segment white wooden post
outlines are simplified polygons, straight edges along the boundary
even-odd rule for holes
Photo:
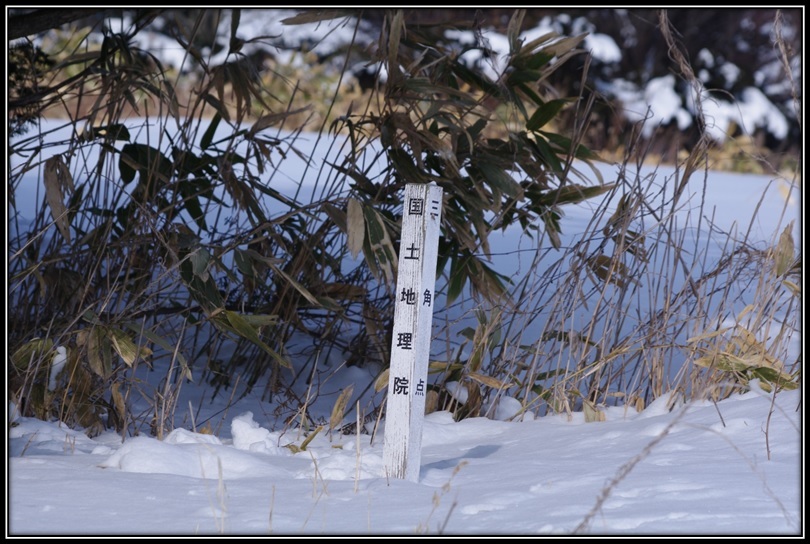
[[[432,320],[435,298],[434,294],[443,191],[434,182],[429,184],[406,184],[397,282],[385,426],[383,459],[387,477],[417,482],[419,475],[428,365],[432,332]]]

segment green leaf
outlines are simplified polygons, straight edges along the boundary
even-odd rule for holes
[[[98,326],[91,329],[88,336],[87,345],[88,362],[91,369],[97,376],[106,379],[112,372],[112,346],[109,336],[109,332],[106,327]]]
[[[491,162],[483,160],[473,162],[479,170],[490,186],[501,191],[511,197],[519,200],[523,198],[523,190],[519,183],[510,175],[507,172]]]
[[[577,184],[567,184],[560,188],[543,193],[542,197],[537,201],[544,206],[553,206],[565,204],[576,203],[601,195],[615,188],[617,184],[612,184],[596,186],[585,186]]]
[[[97,127],[91,127],[84,132],[81,136],[82,140],[88,141],[96,139],[101,139],[121,141],[130,141],[130,134],[128,129],[125,124],[116,123]]]
[[[402,83],[401,88],[419,95],[427,97],[438,95],[452,97],[456,99],[453,104],[461,107],[474,105],[478,102],[469,93],[441,85],[434,84],[430,79],[423,77],[414,77],[406,80]]]
[[[181,277],[188,287],[191,295],[208,313],[224,306],[224,302],[221,294],[214,280],[209,275],[204,279],[195,274],[191,259],[186,255],[179,265]],[[204,260],[200,258],[200,263]]]
[[[254,278],[255,274],[250,254],[246,251],[238,248],[234,249],[234,263],[239,271],[247,278]]]
[[[277,266],[271,265],[274,272],[280,275],[304,297],[312,306],[320,307],[321,305],[317,298],[306,288]]]
[[[327,164],[339,172],[352,178],[355,182],[354,188],[360,192],[374,195],[378,189],[370,179],[363,173],[358,170],[353,166],[349,168],[346,168],[337,164],[332,163],[328,161],[323,161]]]
[[[357,200],[353,198],[349,198],[347,206],[347,226],[348,248],[353,258],[357,258],[363,247],[366,229],[365,225],[364,214],[361,203]]]
[[[239,27],[241,16],[241,9],[231,9],[231,26],[230,30],[229,53],[237,53],[241,48],[241,40],[237,36],[237,32]]]
[[[199,247],[188,256],[192,266],[192,271],[194,275],[200,278],[204,281],[209,278],[208,269],[211,262],[211,255],[208,250],[202,247]]]
[[[208,127],[203,135],[201,139],[200,144],[202,150],[206,150],[210,146],[216,131],[222,118],[222,116],[218,111],[214,116],[210,122]]]
[[[570,153],[572,146],[572,141],[568,138],[564,136],[550,132],[544,131],[537,131],[558,148],[560,153]],[[595,160],[600,161],[601,159],[598,154],[594,153],[585,146],[581,144],[579,144],[574,151],[574,156],[579,159],[586,160]]]
[[[553,59],[554,55],[541,51],[529,56],[529,57],[523,61],[526,67],[534,70],[538,70],[549,63]],[[527,44],[529,49],[531,49],[531,44]],[[552,36],[553,34],[548,34],[545,36]]]
[[[523,84],[536,82],[543,78],[544,75],[542,71],[529,69],[524,69],[520,70],[516,70],[510,73],[507,79],[508,85],[517,86]]]
[[[295,25],[313,23],[356,15],[355,10],[345,9],[319,9],[317,10],[307,10],[294,16],[283,19],[281,23],[285,25]]]
[[[292,365],[273,350],[264,342],[260,338],[257,331],[246,318],[234,311],[224,310],[225,315],[228,323],[238,335],[250,341],[262,349],[281,365],[291,369]]]
[[[566,104],[572,101],[571,99],[556,99],[547,102],[538,108],[526,124],[526,129],[530,131],[536,131],[544,126],[557,115]]]
[[[134,323],[128,322],[123,324],[124,326],[128,328],[136,334],[145,336],[148,340],[161,347],[168,353],[175,353],[175,347],[164,338],[153,331],[143,326],[139,323]],[[182,353],[177,349],[176,354],[177,358],[184,368],[188,369],[187,361]]]
[[[322,202],[322,210],[329,218],[344,234],[348,234],[347,217],[347,213],[330,202]]]
[[[405,183],[423,183],[428,181],[425,177],[421,170],[416,167],[410,154],[403,149],[395,148],[389,150],[388,155],[395,169]]]
[[[217,98],[210,94],[206,93],[207,94],[202,95],[203,100],[213,107],[216,111],[226,122],[230,122],[230,115],[226,106]]]
[[[271,325],[276,325],[278,322],[278,316],[271,314],[241,314],[242,319],[252,326],[258,328]]]
[[[53,344],[51,338],[34,338],[16,350],[11,357],[13,365],[17,370],[24,371],[30,368],[36,368],[40,363],[45,361],[45,355],[52,356]]]
[[[482,295],[489,300],[495,300],[506,295],[507,291],[504,281],[511,282],[509,278],[498,273],[489,267],[475,255],[466,251],[462,254],[452,259],[448,281],[447,296],[449,306],[462,293],[465,286],[469,280],[474,292]]]
[[[136,143],[126,145],[122,148],[119,160],[119,168],[122,179],[125,183],[133,182],[136,171],[141,176],[140,185],[149,187],[149,193],[145,197],[150,198],[155,194],[157,186],[153,181],[162,181],[164,185],[170,182],[174,164],[163,153],[151,146]]]
[[[474,88],[479,88],[487,94],[499,98],[503,98],[503,94],[500,88],[495,84],[485,77],[465,66],[460,62],[456,62],[452,68],[454,74],[467,84]]]
[[[206,218],[199,200],[196,196],[192,197],[184,197],[183,206],[198,226],[203,231],[208,231],[207,227]]]
[[[363,210],[367,232],[364,242],[364,255],[372,273],[379,279],[381,275],[389,284],[394,284],[398,265],[397,255],[382,216],[370,206],[363,206]]]
[[[476,274],[474,284],[479,292],[483,293],[489,300],[496,299],[507,295],[507,289],[505,283],[513,284],[511,278],[501,274],[492,269],[479,259],[476,259],[478,267],[480,267],[480,272]]]
[[[546,102],[531,88],[524,83],[520,83],[515,87],[519,90],[529,98],[532,102],[538,106],[540,106]],[[525,111],[521,100],[516,100],[517,105],[523,110],[525,116]]]
[[[109,332],[111,343],[113,348],[126,364],[131,367],[139,357],[145,357],[151,354],[151,350],[146,346],[137,347],[127,334],[116,328],[110,328]]]
[[[461,264],[462,257],[452,258],[447,288],[447,306],[450,306],[456,300],[463,290],[463,288],[467,281],[467,277],[464,269]]]
[[[752,376],[760,379],[761,380],[787,390],[792,390],[797,389],[799,385],[790,374],[780,372],[774,369],[765,367],[762,367],[751,370]]]
[[[781,234],[775,252],[775,267],[774,269],[776,276],[783,276],[791,269],[794,259],[794,241],[792,236],[793,222],[791,221]]]
[[[553,247],[558,250],[561,246],[561,240],[559,236],[561,229],[559,222],[560,218],[560,213],[553,208],[549,208],[541,213],[541,219],[545,226],[545,230]]]
[[[536,153],[544,164],[552,171],[556,173],[561,173],[563,169],[562,165],[557,157],[546,141],[541,138],[537,138],[532,143]]]
[[[583,33],[576,36],[566,37],[556,41],[543,48],[543,51],[553,56],[562,56],[567,53],[574,51],[577,46],[584,40],[588,33]]]
[[[67,242],[71,242],[69,209],[64,205],[65,197],[74,191],[74,183],[68,167],[58,154],[46,160],[43,178],[43,182],[45,189],[46,200],[57,228]]]

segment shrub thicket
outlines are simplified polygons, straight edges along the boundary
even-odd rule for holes
[[[241,381],[296,411],[303,404],[291,387],[326,352],[337,350],[353,365],[388,364],[403,186],[408,183],[438,182],[445,194],[438,275],[446,303],[473,295],[480,303],[477,329],[467,329],[439,365],[433,400],[441,403],[446,381],[461,381],[475,398],[457,415],[478,414],[504,394],[519,398],[525,410],[589,408],[621,396],[639,405],[676,387],[691,395],[695,384],[722,383],[730,389],[755,377],[779,387],[793,387],[798,370],[780,361],[798,303],[785,288],[799,290],[791,277],[800,269],[788,230],[772,252],[749,248],[746,240],[728,251],[737,258],[700,272],[687,290],[669,293],[665,311],[654,306],[630,332],[620,326],[641,277],[702,264],[700,254],[685,262],[666,207],[676,207],[681,190],[657,204],[645,181],[627,172],[630,153],[616,183],[603,184],[591,162],[599,158],[581,144],[595,96],[558,98],[548,87],[554,73],[576,55],[583,36],[548,35],[526,43],[518,39],[524,13],[518,9],[508,23],[509,55],[502,77],[493,81],[461,62],[457,44],[447,44],[443,26],[407,25],[402,11],[386,11],[378,44],[363,49],[387,74],[348,104],[340,98],[352,48],[345,52],[344,69],[333,76],[316,71],[301,80],[278,65],[263,74],[243,51],[250,41],[240,34],[239,10],[232,10],[227,57],[213,63],[201,37],[208,13],[177,29],[176,40],[195,68],[193,75],[168,73],[153,54],[137,46],[133,38],[156,21],[156,11],[138,11],[130,26],[115,32],[52,32],[45,39],[14,46],[11,56],[12,167],[9,176],[9,390],[28,416],[56,417],[95,432],[108,425],[123,431],[148,425],[159,436],[171,425],[176,396],[185,378],[206,379],[215,394]],[[778,343],[767,345],[741,323],[728,337],[708,332],[711,314],[696,322],[678,321],[686,307],[721,315],[712,278],[732,279],[764,262],[775,262],[758,293],[764,298],[756,322],[779,323]],[[550,246],[563,256],[542,275],[506,279],[491,267],[490,233],[514,225],[539,241],[538,255]],[[618,191],[624,194],[615,213],[573,248],[560,246],[560,221],[564,206]],[[316,180],[312,195],[278,190],[272,181],[296,157]],[[329,162],[301,152],[298,137],[312,125],[332,150]],[[58,141],[35,127],[37,118],[58,109],[67,119],[68,136]],[[43,188],[32,220],[16,200],[34,177]],[[134,378],[137,365],[149,365],[165,377],[154,390]],[[343,17],[336,11],[307,11],[284,22],[291,25]],[[706,147],[696,146],[677,182],[681,189],[700,165]],[[679,348],[701,356],[679,373],[665,364]],[[524,340],[516,330],[542,315],[546,323],[539,338]],[[558,288],[551,312],[532,307],[536,293]],[[594,320],[571,327],[570,316],[589,303]],[[561,114],[572,120],[566,133],[553,128]],[[699,331],[686,342],[678,338],[682,330]],[[462,45],[487,54],[485,43]],[[334,86],[307,85],[313,79]],[[132,113],[147,120],[132,124]]]

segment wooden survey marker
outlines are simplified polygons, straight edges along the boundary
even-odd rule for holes
[[[432,332],[432,319],[435,298],[434,294],[443,191],[438,185],[432,184],[406,184],[399,259],[387,402],[384,447],[384,464],[387,477],[417,481],[419,475],[428,365]]]

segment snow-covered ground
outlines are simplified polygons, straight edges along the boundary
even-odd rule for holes
[[[426,419],[419,481],[413,483],[384,476],[382,429],[374,435],[330,435],[323,430],[300,452],[289,445],[302,446],[305,437],[293,428],[271,431],[261,402],[242,402],[221,416],[223,428],[219,436],[178,428],[162,441],[146,436],[125,439],[108,432],[94,439],[53,422],[19,418],[9,427],[8,530],[11,535],[198,535],[208,534],[293,535],[414,535],[419,533],[476,535],[611,534],[638,535],[798,535],[804,533],[801,392],[784,392],[773,397],[757,389],[715,404],[708,402],[678,405],[670,412],[664,397],[640,413],[620,408],[607,409],[605,422],[585,423],[582,414],[552,416],[515,423],[478,418],[455,422],[448,412],[431,413]]]
[[[429,414],[425,425],[420,475],[416,483],[390,479],[383,472],[384,420],[364,423],[367,434],[344,434],[316,428],[328,415],[339,393],[351,385],[357,386],[350,405],[360,402],[361,413],[371,413],[385,393],[360,395],[359,388],[373,378],[368,369],[340,367],[339,360],[319,369],[307,426],[278,416],[277,405],[261,400],[261,386],[242,399],[243,387],[235,385],[211,398],[211,387],[200,381],[183,383],[173,420],[175,429],[162,441],[150,436],[148,423],[140,422],[139,436],[115,434],[111,429],[92,439],[59,423],[16,417],[15,406],[9,405],[7,485],[8,531],[10,535],[197,534],[551,534],[798,534],[803,532],[803,476],[801,391],[780,392],[775,398],[757,388],[714,405],[705,401],[666,409],[668,397],[662,397],[639,414],[633,408],[607,407],[604,421],[586,423],[582,412],[505,422],[520,407],[514,398],[503,396],[492,417],[455,421],[448,411]],[[750,240],[773,244],[773,233],[801,214],[797,201],[786,199],[766,177],[710,172],[705,187],[697,175],[689,193],[704,198],[704,211],[723,232],[743,231],[756,214]],[[567,209],[561,227],[571,237],[585,229],[594,202]],[[132,371],[132,380],[155,387],[166,371],[142,366]],[[495,261],[498,268],[525,267],[507,252]],[[293,161],[286,180],[301,180]],[[507,231],[500,249],[519,238]],[[661,168],[657,180],[673,175],[671,170]],[[132,409],[149,411],[142,398]],[[696,210],[699,202],[693,199],[683,211]],[[18,208],[31,197],[17,194]],[[300,382],[296,388],[306,399],[307,389]],[[340,426],[355,422],[353,412]],[[21,185],[34,190],[36,182]]]

